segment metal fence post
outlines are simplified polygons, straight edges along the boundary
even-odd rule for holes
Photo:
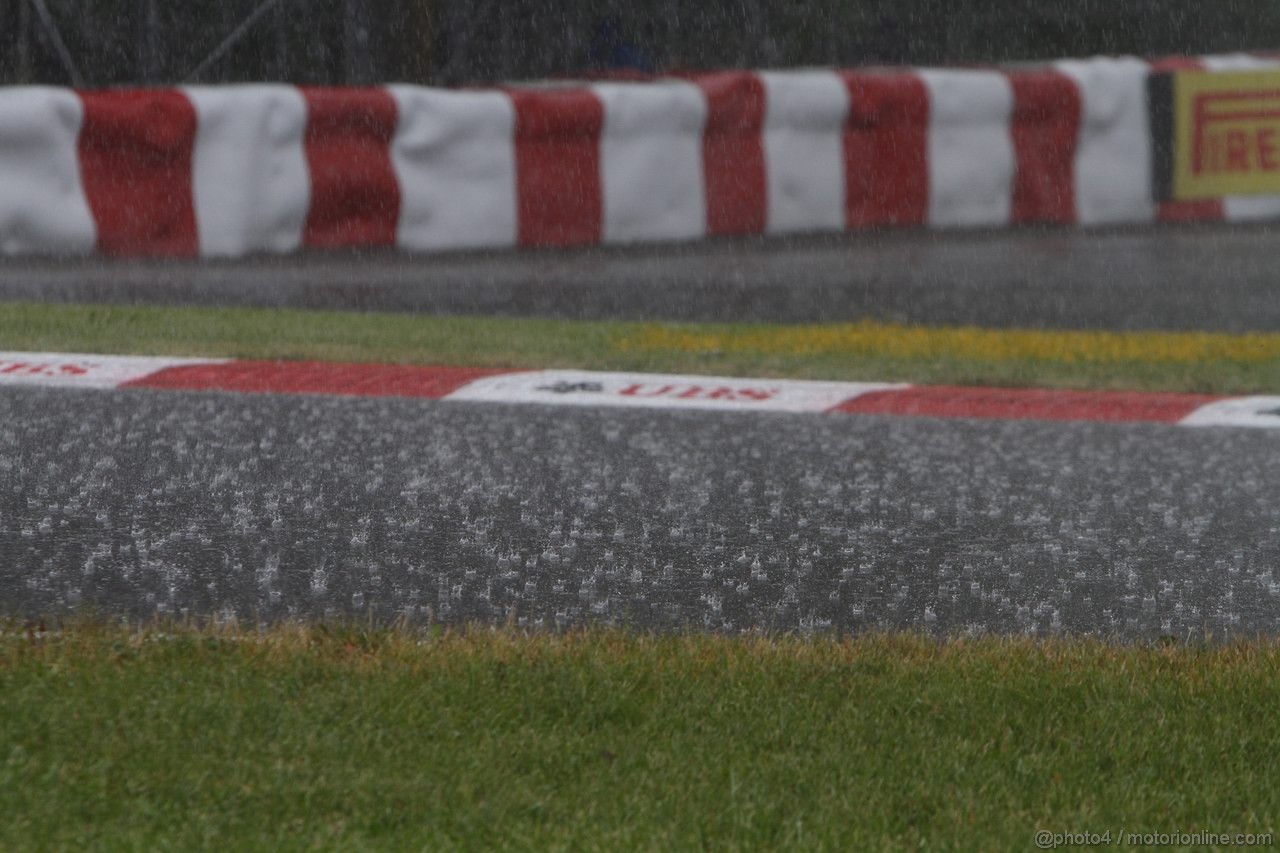
[[[31,38],[32,32],[32,13],[30,5],[22,0],[17,3],[17,40],[16,49],[17,57],[15,73],[16,81],[21,84],[31,84],[32,80]]]
[[[137,47],[138,75],[139,81],[150,86],[161,82],[160,58],[159,18],[157,0],[141,0],[140,7]]]
[[[833,67],[839,67],[841,63],[839,41],[841,37],[847,38],[848,34],[845,30],[845,23],[847,16],[843,15],[843,9],[840,0],[832,0],[829,15],[826,22],[825,51],[826,62]]]
[[[666,0],[665,7],[666,27],[659,29],[665,36],[664,65],[667,70],[679,65],[685,64],[680,45],[680,41],[682,34],[680,26],[680,0]]]
[[[286,82],[289,78],[289,32],[288,28],[289,22],[285,2],[276,5],[273,15],[274,33],[274,76],[278,82]]]
[[[512,79],[514,66],[512,54],[514,43],[513,19],[512,8],[515,4],[512,0],[508,0],[504,9],[501,5],[498,9],[499,41],[499,65],[498,70],[500,79],[506,81]]]
[[[375,75],[372,63],[370,21],[367,14],[368,10],[365,0],[345,0],[344,5],[343,31],[344,37],[344,82],[348,84],[365,85],[372,83]]]

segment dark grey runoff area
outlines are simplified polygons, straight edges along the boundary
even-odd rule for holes
[[[1063,229],[986,232],[887,232],[778,239],[729,239],[687,244],[565,251],[513,251],[465,254],[419,255],[391,252],[315,253],[232,261],[0,260],[0,300],[279,306],[547,317],[798,322],[874,319],[931,324],[974,324],[1003,327],[1236,330],[1280,330],[1280,226],[1171,226],[1155,228],[1097,231]]]
[[[1235,636],[1280,630],[1280,433],[1252,430],[804,415],[743,415],[552,408],[401,400],[10,388],[0,391],[0,601],[9,615],[45,616],[88,611],[140,619],[163,615],[265,622],[290,618],[341,618],[566,626],[588,621],[666,629],[812,631],[905,628],[934,632],[1091,633],[1124,638]]]

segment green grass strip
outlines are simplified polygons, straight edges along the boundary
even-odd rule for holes
[[[912,327],[867,322],[835,325],[691,324],[610,322],[257,309],[0,304],[0,350],[206,356],[533,368],[558,367],[751,376],[957,384],[1180,391],[1218,393],[1266,393],[1280,390],[1280,335],[1141,332],[1050,331]]]
[[[165,634],[86,626],[39,640],[13,630],[0,638],[0,848],[325,849],[902,849],[924,845],[968,849],[1032,849],[1033,832],[1273,831],[1280,816],[1280,714],[1280,649],[1266,642],[1213,647],[1112,645],[1094,640],[863,638],[852,641],[597,633],[530,637],[504,632],[433,636],[294,626],[259,634],[175,629]]]

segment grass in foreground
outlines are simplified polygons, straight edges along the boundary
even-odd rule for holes
[[[1280,335],[1195,333],[1042,331],[911,327],[870,322],[834,325],[666,324],[248,309],[6,304],[0,306],[0,349],[14,350],[326,360],[535,368],[559,367],[731,375],[958,384],[1241,393],[1280,391]]]
[[[1035,830],[1271,832],[1280,816],[1280,781],[1273,764],[1280,747],[1280,647],[1268,644],[1191,647],[1116,646],[1089,640],[936,640],[872,636],[854,641],[589,634],[527,637],[505,632],[424,637],[403,633],[284,626],[262,634],[172,629],[162,634],[85,625],[39,641],[10,630],[0,641],[0,848],[108,846],[133,848],[424,847],[610,849],[724,847],[871,849],[931,844],[974,849],[1030,848]]]

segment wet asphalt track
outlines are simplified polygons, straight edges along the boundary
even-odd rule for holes
[[[1280,224],[1247,227],[1215,225],[1087,231],[1068,229],[936,233],[890,232],[774,239],[726,239],[703,243],[589,250],[430,255],[336,253],[209,263],[183,262],[0,260],[0,300],[29,300],[222,304],[602,318],[811,322],[870,318],[918,323],[1066,328],[1187,329],[1232,331],[1280,329],[1277,271],[1280,267]]]
[[[343,617],[568,625],[584,621],[718,630],[916,628],[932,631],[1088,632],[1127,637],[1233,635],[1280,630],[1280,434],[1266,431],[1127,425],[912,420],[874,417],[710,414],[504,406],[407,400],[263,397],[144,391],[102,392],[0,389],[0,599],[9,613],[46,615],[85,609],[130,616]]]

